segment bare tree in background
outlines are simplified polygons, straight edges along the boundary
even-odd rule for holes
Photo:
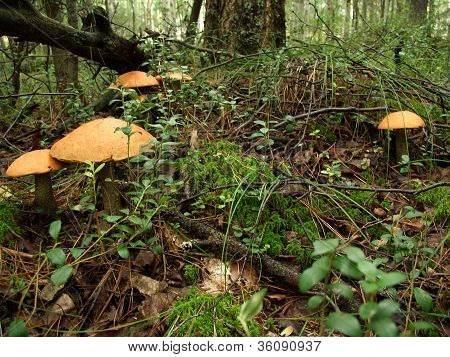
[[[195,35],[197,31],[198,21],[203,1],[204,0],[193,0],[192,8],[191,9],[190,16],[187,28],[186,35],[187,38],[191,37]]]
[[[353,0],[353,26],[355,31],[358,30],[359,14],[359,5],[358,0]]]
[[[68,62],[69,54],[63,49],[55,47],[51,47],[52,61],[54,67],[56,80],[56,86],[58,91],[63,91],[66,87],[68,81],[68,77],[69,67]],[[55,20],[59,22],[63,22],[63,5],[61,0],[45,0],[44,2],[46,13],[48,17]]]
[[[68,73],[67,82],[72,85],[78,85],[78,57],[71,53],[69,53],[68,64]],[[77,0],[66,0],[67,16],[68,24],[74,28],[78,30]]]

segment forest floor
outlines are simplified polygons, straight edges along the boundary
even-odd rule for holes
[[[58,217],[43,217],[33,209],[33,180],[0,179],[0,333],[25,330],[33,336],[243,336],[241,304],[261,288],[268,288],[261,313],[248,321],[248,333],[256,336],[360,334],[350,327],[339,327],[336,320],[350,324],[353,320],[341,316],[358,316],[364,335],[382,335],[376,321],[388,335],[448,335],[449,234],[448,223],[450,209],[448,152],[449,134],[445,115],[449,103],[448,90],[428,79],[335,57],[318,55],[313,49],[309,57],[295,53],[269,54],[210,69],[175,91],[167,89],[142,103],[133,98],[120,104],[122,117],[148,129],[159,141],[153,150],[119,166],[118,175],[125,208],[119,216],[108,216],[93,204],[96,194],[86,165],[72,166],[55,174],[53,184],[59,208]],[[34,141],[48,147],[61,136],[53,131],[70,117],[82,122],[93,114],[82,109],[90,94],[79,92],[75,99],[53,97],[43,99],[32,109],[24,98],[14,106],[27,111],[26,120],[13,121],[18,112],[12,110],[8,121],[1,122],[1,133],[7,133],[0,148],[2,171],[21,152],[29,151]],[[409,159],[395,164],[390,143],[375,126],[388,112],[403,109],[415,111],[427,121],[427,128],[409,131]],[[315,273],[324,257],[329,263],[325,277]],[[298,283],[298,275],[312,278]],[[276,271],[270,267],[273,261],[280,264]],[[381,306],[386,301],[392,302],[389,308]]]

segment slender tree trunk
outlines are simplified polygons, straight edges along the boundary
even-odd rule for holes
[[[51,48],[52,56],[52,62],[54,66],[56,81],[56,86],[58,91],[62,91],[66,88],[68,81],[68,76],[69,68],[68,61],[69,57],[68,52],[60,48],[53,47]],[[63,19],[62,4],[60,0],[45,0],[45,4],[46,12],[48,17],[62,23]]]
[[[14,62],[13,65],[13,73],[11,77],[11,82],[13,86],[14,90],[14,94],[20,94],[21,84],[20,75],[22,71],[22,63],[24,59],[26,43],[24,42],[17,42],[10,38],[10,46],[12,50]],[[17,98],[13,97],[11,100],[11,105],[16,107]]]
[[[358,29],[359,15],[359,5],[358,0],[353,0],[353,26],[355,31],[359,30]]]
[[[385,16],[385,10],[386,0],[381,0],[380,6],[381,4],[380,12],[380,16],[381,20],[383,20],[384,22]]]
[[[285,0],[206,0],[205,31],[204,29],[205,42],[208,47],[246,54],[257,52],[261,48],[278,48],[284,46],[286,38],[285,9]]]
[[[367,22],[367,16],[368,4],[368,0],[362,0],[362,15],[365,21],[366,20]]]
[[[186,35],[187,38],[191,37],[195,35],[197,31],[198,21],[200,13],[203,0],[194,0],[193,2],[189,20],[187,28]]]
[[[77,87],[78,83],[78,57],[73,54],[69,54],[68,63],[68,83]],[[74,28],[78,29],[77,3],[77,0],[66,0],[67,11],[68,15],[68,24]]]
[[[334,27],[335,19],[335,11],[334,0],[327,0],[327,11],[329,15],[330,23],[330,24],[332,28]]]
[[[345,15],[345,22],[344,33],[347,35],[349,32],[350,27],[349,25],[351,21],[351,17],[350,13],[351,7],[351,0],[346,0]]]

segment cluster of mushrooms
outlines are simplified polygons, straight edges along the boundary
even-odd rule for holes
[[[31,151],[17,158],[8,168],[6,175],[12,177],[20,177],[34,174],[35,182],[35,205],[42,212],[46,214],[53,214],[57,207],[53,191],[50,173],[65,168],[70,164],[83,163],[87,161],[106,164],[97,174],[102,191],[103,207],[108,214],[117,214],[121,207],[119,191],[115,182],[114,163],[139,155],[141,151],[150,148],[153,136],[142,128],[138,126],[113,117],[108,117],[93,120],[82,125],[57,142],[49,149]],[[136,90],[141,101],[158,86],[164,86],[164,80],[168,79],[173,89],[179,88],[181,82],[192,80],[189,76],[180,73],[168,72],[163,76],[154,77],[140,71],[133,71],[121,75],[109,88],[128,88]],[[425,122],[417,115],[409,111],[399,111],[387,115],[377,127],[381,130],[394,130],[394,143],[397,162],[401,161],[402,156],[408,153],[406,130],[425,126]],[[131,135],[127,135],[120,129],[131,125]]]
[[[107,117],[93,120],[81,125],[54,144],[51,149],[35,150],[24,154],[16,159],[7,169],[6,175],[14,178],[33,175],[35,182],[35,195],[34,204],[41,213],[51,215],[55,213],[57,206],[52,186],[51,172],[60,170],[71,164],[90,162],[99,163],[104,163],[104,167],[98,172],[98,178],[102,191],[103,209],[109,214],[117,214],[121,208],[120,194],[115,181],[114,169],[115,163],[138,155],[152,146],[153,136],[141,127],[113,117]],[[159,86],[164,86],[164,79],[169,78],[171,85],[177,86],[176,82],[192,80],[189,76],[172,72],[169,72],[163,76],[154,77],[140,71],[132,71],[119,76],[116,82],[109,87],[112,88],[124,87],[137,90],[141,100],[145,100],[146,95],[152,91],[152,87]],[[121,128],[131,126],[130,135],[126,135]]]

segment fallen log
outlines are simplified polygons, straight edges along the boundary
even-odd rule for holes
[[[166,211],[161,214],[163,218],[170,222],[179,224],[181,229],[185,231],[191,236],[198,240],[207,241],[216,253],[220,256],[222,252],[222,246],[226,243],[227,247],[226,252],[229,257],[238,258],[250,254],[249,247],[238,241],[230,237],[226,239],[224,234],[209,226],[203,223],[198,222],[185,216],[180,211]],[[277,261],[264,253],[257,255],[255,260],[261,263],[262,271],[281,282],[298,290],[298,283],[300,276],[299,272]]]

